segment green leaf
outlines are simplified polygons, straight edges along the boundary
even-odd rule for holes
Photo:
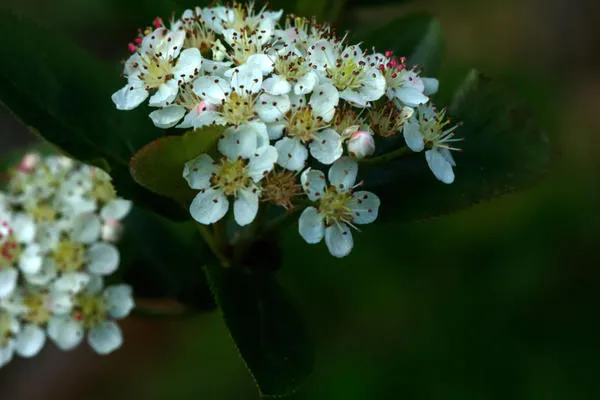
[[[426,75],[432,75],[436,73],[441,63],[444,50],[444,43],[441,26],[438,20],[428,15],[422,14],[416,14],[397,19],[381,28],[375,30],[360,38],[365,43],[364,48],[370,48],[374,46],[378,52],[392,50],[396,56],[405,56],[409,65],[420,65]]]
[[[218,126],[212,126],[188,132],[182,136],[171,136],[155,140],[138,151],[131,160],[130,167],[131,174],[140,185],[156,193],[182,201],[190,199],[194,194],[182,176],[184,164],[194,158],[213,149],[218,138],[225,128]]]
[[[25,125],[69,155],[84,162],[91,162],[103,168],[109,169],[120,195],[173,218],[180,218],[184,215],[175,202],[153,194],[136,184],[128,174],[129,160],[135,150],[161,135],[161,131],[153,127],[147,115],[147,110],[140,109],[134,112],[118,111],[112,103],[110,95],[124,84],[117,73],[62,37],[54,34],[12,14],[0,10],[0,35],[11,40],[5,40],[0,48],[0,99]]]
[[[548,136],[539,126],[518,96],[501,83],[486,77],[475,71],[471,71],[456,93],[447,113],[464,124],[456,130],[456,136],[465,138],[457,145],[464,150],[453,154],[457,165],[454,169],[456,177],[454,183],[447,185],[436,180],[426,164],[424,153],[414,153],[390,163],[381,169],[369,168],[363,169],[365,181],[370,188],[382,198],[382,216],[404,221],[410,221],[429,218],[467,208],[477,203],[532,185],[544,176],[550,164],[552,149]]]
[[[314,364],[314,352],[313,343],[309,338],[302,318],[276,280],[272,273],[258,273],[245,269],[228,269],[210,265],[205,268],[213,294],[233,339],[247,367],[255,380],[262,395],[269,397],[279,397],[291,394],[303,384],[312,371]]]

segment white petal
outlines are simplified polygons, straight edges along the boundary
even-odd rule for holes
[[[89,278],[89,280],[85,286],[84,291],[86,294],[95,295],[100,295],[104,288],[104,280],[102,276],[92,275]]]
[[[309,145],[311,155],[320,162],[327,165],[331,164],[342,156],[343,152],[342,141],[341,137],[334,129],[325,129],[314,134],[314,140]]]
[[[262,74],[259,69],[249,66],[243,66],[235,68],[231,78],[231,87],[238,93],[242,95],[257,93],[261,88],[262,84]]]
[[[439,148],[438,150],[440,153],[448,162],[452,167],[455,167],[456,165],[455,161],[452,155],[450,150],[446,148]]]
[[[247,225],[253,221],[257,214],[259,202],[258,193],[250,189],[240,190],[237,197],[234,202],[234,218],[238,225],[243,226]]]
[[[38,239],[37,241],[40,246],[40,249],[45,252],[55,249],[58,244],[60,240],[61,230],[55,223],[45,223],[38,226]]]
[[[278,157],[278,152],[276,148],[272,146],[268,146],[265,150],[252,156],[249,160],[249,163],[247,167],[247,172],[248,176],[256,182],[260,181],[261,179],[273,169]]]
[[[18,271],[11,267],[3,267],[0,271],[0,298],[5,298],[11,295],[14,290],[16,286],[18,275]]]
[[[14,341],[9,341],[4,347],[0,347],[0,367],[1,367],[7,364],[12,360],[14,355],[15,345]]]
[[[396,97],[406,105],[410,107],[415,107],[421,104],[426,104],[430,99],[417,89],[410,87],[400,87],[394,91]]]
[[[439,86],[439,82],[437,79],[433,78],[427,78],[425,77],[420,79],[422,80],[424,86],[424,90],[423,94],[427,96],[430,96],[438,92]]]
[[[153,107],[163,107],[173,102],[177,96],[179,90],[179,86],[176,80],[172,79],[167,82],[161,85],[153,96],[149,99],[149,105]]]
[[[319,79],[317,74],[313,71],[309,71],[308,73],[298,79],[298,80],[294,86],[294,94],[299,95],[307,94],[313,91],[314,87],[318,83]]]
[[[218,77],[202,76],[193,81],[193,90],[196,95],[207,100],[210,104],[219,105],[227,96],[231,90],[230,85],[223,79]]]
[[[219,152],[233,161],[239,157],[247,158],[256,153],[257,147],[257,140],[258,132],[255,131],[256,125],[245,124],[238,127],[230,127],[223,132],[223,136],[218,143]]]
[[[200,112],[196,112],[195,110],[192,110],[186,114],[182,123],[176,127],[181,128],[199,128],[215,124],[216,125],[225,125],[226,123],[225,119],[223,118],[221,114],[215,111],[210,111],[208,110]]]
[[[308,157],[308,151],[299,138],[294,138],[284,137],[275,143],[278,155],[277,163],[284,168],[294,171],[301,171],[305,166],[306,161]]]
[[[22,213],[17,213],[12,220],[11,226],[14,232],[16,240],[21,243],[29,243],[33,241],[35,237],[36,233],[36,225],[32,217],[26,214]]]
[[[334,256],[339,258],[347,256],[353,248],[353,238],[350,230],[346,224],[340,223],[342,224],[335,224],[325,228],[325,241],[330,252]]]
[[[198,48],[189,48],[182,51],[179,57],[176,65],[173,70],[174,80],[180,80],[186,82],[193,78],[199,71],[201,66],[202,60],[201,54]]]
[[[347,205],[352,210],[353,223],[360,224],[368,224],[373,222],[377,218],[380,201],[376,195],[370,192],[364,191],[360,191],[353,193],[352,198]]]
[[[42,264],[41,269],[35,274],[24,274],[25,280],[30,284],[40,286],[45,286],[49,284],[55,278],[57,274],[57,270],[54,261],[48,258],[44,258]]]
[[[98,354],[105,355],[110,353],[121,347],[123,340],[121,330],[116,323],[109,321],[104,321],[93,327],[88,334],[88,343]]]
[[[184,178],[192,189],[196,189],[198,190],[210,187],[210,179],[217,169],[212,158],[207,154],[201,154],[201,155],[185,164],[183,174]]]
[[[330,122],[335,113],[335,108],[338,104],[339,100],[339,94],[337,89],[329,82],[323,82],[316,86],[313,91],[309,103],[312,108],[314,115],[322,117],[325,122]]]
[[[153,111],[149,115],[155,126],[162,129],[166,129],[170,128],[174,126],[185,116],[186,112],[185,108],[183,106],[175,105],[171,105],[161,109]]]
[[[37,355],[44,345],[45,344],[46,334],[38,325],[28,324],[20,331],[16,338],[16,352],[22,357],[28,358]]]
[[[264,54],[253,54],[248,57],[246,61],[245,66],[249,66],[249,67],[257,69],[261,71],[263,75],[269,75],[273,70],[273,61],[268,55]]]
[[[131,201],[123,199],[118,198],[108,202],[102,209],[100,213],[101,218],[105,220],[111,219],[116,220],[122,220],[130,211],[133,205]]]
[[[331,166],[328,173],[328,178],[332,186],[335,186],[338,191],[345,191],[353,187],[356,180],[358,169],[358,165],[355,161],[348,157],[342,157]]]
[[[455,177],[453,171],[452,166],[444,156],[440,152],[435,149],[425,151],[426,160],[431,170],[437,179],[447,184],[451,184],[454,180]]]
[[[311,201],[315,201],[321,198],[321,196],[325,193],[326,189],[326,185],[325,176],[321,171],[308,168],[301,175],[301,183],[304,190]]]
[[[284,78],[278,75],[274,74],[265,80],[262,85],[263,90],[268,93],[273,95],[277,95],[286,94],[290,92],[291,86],[289,82]]]
[[[281,121],[286,113],[290,110],[290,103],[289,98],[286,94],[276,96],[268,94],[262,94],[256,101],[255,109],[260,119],[266,123],[273,123]]]
[[[90,276],[86,273],[80,272],[74,272],[70,273],[66,273],[64,274],[53,282],[53,289],[60,292],[78,293],[84,289],[90,280]]]
[[[19,260],[19,267],[23,273],[28,274],[37,274],[41,270],[43,259],[40,248],[37,244],[31,244],[26,247],[21,256]]]
[[[69,317],[54,317],[49,321],[48,328],[48,334],[49,336],[61,350],[66,351],[72,350],[80,344],[83,338],[84,333],[84,329],[81,323]]]
[[[129,83],[119,90],[112,95],[112,100],[116,106],[120,110],[130,110],[134,109],[138,106],[147,98],[149,94],[141,82],[136,82],[134,83]]]
[[[88,266],[88,270],[90,273],[102,276],[112,274],[118,267],[120,259],[119,253],[116,247],[110,244],[104,243],[96,243],[89,248],[86,254],[86,259]]]
[[[334,67],[336,64],[337,56],[332,44],[327,40],[323,39],[318,41],[309,49],[308,56],[310,63],[316,66],[318,70],[322,70],[328,67]]]
[[[59,291],[52,287],[49,294],[50,302],[49,307],[53,313],[59,315],[68,313],[72,311],[73,303],[73,297],[71,293],[63,291]]]
[[[70,239],[78,243],[90,244],[98,240],[100,236],[102,225],[100,220],[97,215],[90,213],[77,216],[73,222],[72,230],[70,234]]]
[[[404,124],[403,134],[405,141],[407,145],[411,150],[415,152],[421,152],[424,148],[424,140],[422,135],[420,131],[419,124],[416,120],[409,120]]]
[[[298,95],[291,93],[289,93],[289,94],[291,109],[294,110],[298,109],[307,105],[306,100],[304,95]]]
[[[364,108],[368,106],[368,100],[361,92],[347,88],[347,89],[343,90],[339,95],[341,99],[345,100],[354,106],[360,108]]]
[[[132,310],[135,304],[133,299],[131,286],[123,284],[116,285],[106,288],[104,295],[106,299],[106,303],[109,314],[112,318],[120,319],[126,317]]]
[[[203,224],[211,224],[221,219],[227,212],[229,206],[229,202],[221,190],[208,189],[203,192],[201,192],[195,197],[190,206],[190,212],[192,217],[197,221]]]
[[[201,68],[203,72],[208,73],[212,75],[219,75],[219,76],[223,75],[226,70],[230,69],[231,65],[231,62],[225,61],[226,62],[220,61],[216,61],[208,59],[203,59]]]
[[[284,129],[286,128],[286,124],[267,124],[266,126],[268,134],[270,140],[276,140],[282,137],[283,135]]]
[[[165,53],[166,59],[176,59],[180,53],[182,49],[186,34],[185,30],[171,30],[167,35],[163,41],[164,45],[167,47]],[[162,29],[161,27],[156,29]]]
[[[325,228],[323,215],[319,213],[315,207],[309,207],[304,210],[299,218],[299,232],[302,237],[307,243],[312,244],[320,242],[324,235]]]
[[[375,101],[381,98],[385,93],[386,83],[385,79],[379,70],[375,69],[371,69],[366,75],[366,76],[362,83],[362,86],[359,90],[360,94],[368,101]]]

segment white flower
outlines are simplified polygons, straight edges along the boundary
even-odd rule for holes
[[[124,87],[112,95],[112,99],[119,110],[130,110],[135,108],[148,97],[150,91],[155,91],[149,102],[151,106],[159,107],[167,105],[174,101],[178,93],[179,85],[193,79],[199,72],[202,60],[200,50],[196,48],[189,48],[182,51],[186,33],[182,28],[174,31],[161,27],[148,34],[143,40],[139,48],[125,63],[125,72],[128,82]]]
[[[131,288],[127,285],[109,286],[103,292],[101,279],[97,279],[75,297],[73,308],[70,314],[62,316],[55,316],[48,322],[48,335],[61,350],[71,350],[81,343],[86,332],[89,345],[99,354],[103,355],[111,353],[120,347],[123,341],[121,330],[114,320],[123,318],[129,314],[134,306]]]
[[[0,309],[0,368],[12,360],[15,350],[16,345],[15,338],[20,330],[20,324],[16,317],[9,312],[5,310]]]
[[[375,150],[375,142],[372,134],[367,131],[357,130],[352,133],[348,141],[347,146],[349,154],[353,157],[357,159],[361,159],[365,158],[374,154]]]
[[[256,136],[238,132],[230,135],[219,143],[219,149],[225,156],[215,163],[209,155],[203,154],[185,164],[183,175],[190,187],[201,191],[190,204],[190,213],[195,220],[203,224],[211,224],[219,220],[227,213],[229,206],[228,197],[234,197],[234,218],[241,227],[253,221],[258,211],[260,188],[257,184],[267,173],[273,169],[277,156],[277,150],[271,146],[265,146],[257,153],[257,145]]]
[[[408,147],[413,151],[419,152],[427,148],[425,154],[427,163],[436,178],[444,183],[448,184],[453,183],[455,176],[452,168],[456,165],[452,156],[449,150],[460,150],[454,147],[452,143],[463,139],[454,138],[455,129],[460,125],[456,125],[446,129],[447,125],[451,122],[445,119],[445,109],[438,113],[431,104],[418,107],[418,117],[414,116],[407,121],[404,128],[404,137]]]
[[[339,92],[339,97],[359,107],[367,107],[371,101],[376,101],[385,94],[385,79],[378,68],[372,67],[357,44],[342,49],[340,43],[333,43],[329,40],[320,40],[313,44],[308,51],[310,66],[315,68],[329,78]]]
[[[14,291],[17,285],[18,271],[14,266],[18,263],[21,250],[19,243],[16,241],[14,233],[7,221],[1,221],[0,224],[0,299],[9,297]]]
[[[323,164],[331,164],[341,156],[343,152],[341,136],[333,129],[327,128],[328,124],[333,118],[338,100],[338,93],[331,83],[322,83],[314,89],[307,105],[303,95],[299,96],[291,95],[291,109],[285,116],[285,121],[272,123],[268,127],[271,139],[279,139],[285,130],[286,136],[278,141],[275,145],[279,154],[277,163],[286,169],[298,171],[304,168],[308,155],[307,144],[312,156]]]
[[[309,207],[304,210],[299,219],[299,234],[309,243],[318,243],[325,237],[326,244],[331,254],[336,257],[343,257],[349,254],[353,246],[353,241],[349,226],[356,224],[367,224],[372,222],[377,218],[380,201],[376,195],[365,191],[354,191],[358,166],[356,162],[347,157],[342,157],[331,166],[328,176],[331,187],[327,187],[324,174],[320,171],[309,168],[301,174],[302,186],[310,200],[318,203],[317,207]]]
[[[264,7],[258,13],[254,13],[253,4],[244,5],[240,3],[234,3],[232,8],[220,6],[203,8],[199,10],[204,23],[208,25],[212,30],[218,34],[225,34],[227,30],[241,31],[253,33],[265,31],[266,39],[270,38],[275,26],[283,13],[282,10],[275,12],[266,11]]]

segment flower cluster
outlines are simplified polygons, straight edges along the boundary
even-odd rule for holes
[[[355,184],[359,160],[375,155],[375,137],[385,138],[403,132],[408,147],[414,151],[426,150],[426,161],[436,177],[444,183],[452,183],[454,162],[450,153],[455,127],[445,128],[444,111],[438,113],[428,97],[437,91],[437,79],[421,77],[418,68],[407,66],[405,58],[397,58],[390,52],[370,52],[337,36],[332,28],[307,19],[270,11],[234,2],[231,6],[213,6],[184,11],[182,17],[165,24],[159,17],[128,46],[133,54],[124,63],[125,86],[112,95],[112,99],[119,110],[132,110],[149,98],[148,105],[155,108],[149,116],[158,128],[196,129],[211,125],[223,126],[223,132],[218,143],[219,156],[202,154],[185,165],[183,175],[190,187],[200,191],[190,206],[191,217],[203,224],[214,224],[226,215],[232,201],[235,221],[241,226],[250,224],[258,213],[260,201],[269,201],[289,209],[294,207],[296,199],[304,194],[312,204],[300,215],[299,233],[309,243],[319,242],[324,237],[331,254],[340,257],[347,255],[353,246],[349,226],[373,222],[378,213],[379,199],[374,194],[356,190],[362,183]],[[310,166],[329,165],[329,187],[322,172]]]
[[[134,306],[131,287],[125,285],[104,286],[103,278],[115,272],[119,265],[120,255],[114,243],[118,240],[122,229],[121,220],[130,212],[131,202],[117,197],[109,176],[102,170],[85,165],[81,165],[66,157],[52,156],[42,159],[38,154],[28,154],[12,172],[5,192],[0,192],[0,367],[10,361],[15,353],[23,357],[32,357],[42,349],[48,336],[61,350],[70,350],[76,347],[87,334],[88,343],[98,354],[107,354],[118,348],[122,342],[121,332],[114,320],[126,317]]]

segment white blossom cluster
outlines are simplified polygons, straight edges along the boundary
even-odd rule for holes
[[[289,15],[282,20],[283,11],[273,12],[234,2],[231,6],[213,6],[185,11],[182,17],[165,24],[159,17],[128,46],[133,54],[124,63],[125,86],[112,95],[112,99],[119,110],[132,110],[147,100],[154,109],[149,116],[158,128],[196,129],[212,125],[223,126],[224,131],[218,143],[218,156],[201,154],[186,164],[183,175],[191,187],[200,191],[190,206],[191,217],[203,224],[213,224],[225,216],[232,200],[234,220],[241,226],[251,223],[257,215],[260,201],[271,201],[288,208],[294,205],[292,198],[304,194],[312,204],[300,215],[299,232],[308,243],[316,243],[324,239],[331,253],[339,258],[347,255],[353,247],[350,227],[375,221],[380,201],[374,194],[356,190],[357,161],[375,154],[375,136],[386,137],[403,132],[408,146],[414,151],[426,150],[426,161],[436,177],[444,183],[452,183],[454,162],[450,153],[455,127],[445,129],[444,113],[437,112],[427,96],[437,92],[438,80],[421,77],[417,68],[410,68],[390,52],[380,53],[370,52],[337,36],[329,26]],[[308,166],[317,164],[330,166],[328,187],[323,173]]]
[[[121,330],[114,321],[128,315],[133,307],[132,289],[127,284],[104,287],[103,279],[117,270],[121,258],[115,243],[120,236],[121,221],[130,211],[132,203],[116,196],[110,177],[102,170],[77,163],[63,156],[51,156],[43,159],[33,153],[25,156],[17,168],[13,169],[5,192],[0,192],[0,367],[9,362],[16,353],[22,357],[32,357],[39,353],[48,338],[63,350],[71,350],[80,344],[86,336],[89,344],[99,354],[109,354],[122,344]]]

